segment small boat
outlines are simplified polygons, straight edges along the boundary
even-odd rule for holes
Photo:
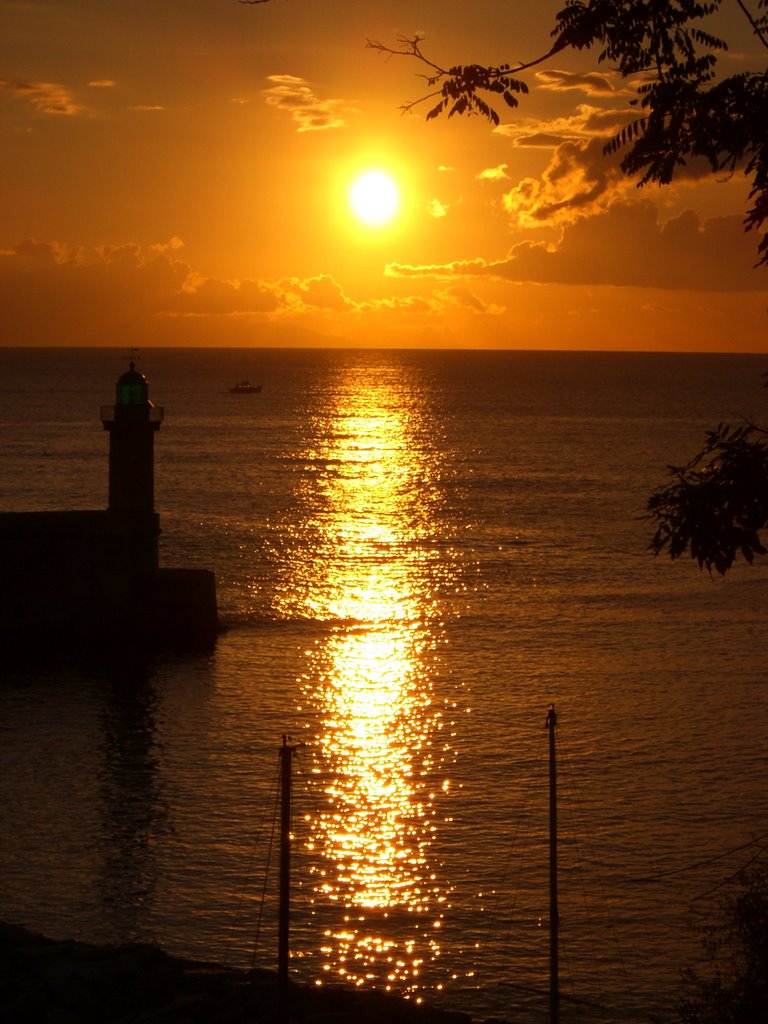
[[[229,388],[230,393],[237,394],[247,394],[260,393],[262,389],[262,385],[252,385],[249,380],[243,380]]]

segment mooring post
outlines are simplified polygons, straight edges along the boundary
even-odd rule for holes
[[[549,916],[550,938],[550,988],[549,992],[550,1024],[559,1024],[559,981],[558,926],[559,922],[557,878],[558,869],[557,856],[557,787],[555,733],[557,722],[557,716],[554,705],[550,704],[547,711],[546,726],[549,731]]]
[[[280,986],[284,987],[288,979],[289,941],[290,907],[290,857],[292,756],[296,746],[289,741],[289,737],[283,733],[280,751],[281,767],[280,856],[278,939],[278,979]]]

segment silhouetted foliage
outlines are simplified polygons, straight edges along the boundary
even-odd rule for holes
[[[646,506],[647,517],[658,525],[650,546],[657,555],[666,549],[673,560],[689,550],[700,566],[724,575],[740,552],[750,564],[756,554],[763,555],[767,553],[759,535],[768,523],[768,430],[753,423],[745,422],[735,427],[723,423],[707,434],[706,446],[689,463],[681,467],[667,467],[674,480],[651,495]]]
[[[704,944],[711,966],[710,974],[705,978],[692,969],[682,972],[688,995],[678,1008],[679,1015],[686,1024],[764,1024],[768,1019],[768,861],[760,860],[737,875],[738,889],[723,899],[719,909],[719,920],[704,928]]]
[[[511,66],[459,65],[443,68],[424,53],[421,36],[399,38],[397,49],[369,39],[368,45],[388,56],[412,57],[428,69],[424,77],[430,92],[403,107],[404,111],[437,98],[425,117],[479,114],[498,125],[500,116],[491,104],[498,97],[512,110],[530,89],[520,76],[566,50],[578,51],[598,47],[597,64],[607,62],[636,94],[629,102],[639,116],[605,144],[606,153],[625,151],[621,166],[625,173],[638,176],[638,183],[669,184],[691,158],[705,159],[715,174],[742,171],[751,182],[745,229],[759,229],[768,218],[768,68],[726,76],[719,75],[718,61],[728,44],[704,26],[724,6],[723,1],[667,0],[567,0],[551,33],[553,43],[540,57]],[[658,554],[665,550],[675,559],[688,550],[700,566],[724,574],[740,552],[748,562],[767,552],[758,534],[768,523],[768,430],[746,422],[734,428],[723,424],[708,434],[705,446],[685,467],[669,467],[673,482],[651,495],[647,505],[647,516],[657,524],[651,547]],[[768,51],[768,0],[753,0],[754,12],[744,0],[734,0],[760,46]],[[768,265],[768,233],[758,243],[758,264]]]
[[[432,92],[404,106],[404,110],[438,97],[426,116],[478,113],[497,125],[500,116],[478,93],[499,94],[510,109],[518,107],[518,97],[529,89],[519,76],[566,50],[583,50],[598,46],[597,62],[614,68],[636,94],[630,101],[639,116],[605,144],[605,153],[623,152],[622,171],[638,177],[638,184],[669,184],[691,159],[705,159],[713,172],[731,174],[741,170],[750,182],[749,202],[744,228],[759,229],[768,218],[768,74],[767,68],[726,76],[719,74],[718,61],[728,44],[705,27],[723,5],[723,1],[668,0],[569,0],[557,16],[550,49],[529,62],[491,67],[475,64],[443,68],[423,53],[421,37],[399,39],[399,49],[369,41],[370,46],[388,55],[414,57],[428,68],[425,79]],[[765,429],[746,422],[736,428],[722,424],[708,435],[705,447],[686,466],[669,468],[674,481],[649,497],[647,514],[658,525],[651,546],[657,554],[665,550],[675,559],[688,550],[701,566],[725,574],[739,553],[749,562],[766,552],[758,533],[768,524],[768,448]],[[754,13],[744,0],[735,3],[762,49],[768,50],[768,0],[754,0]],[[768,265],[768,233],[758,243],[758,264]]]
[[[625,173],[639,176],[639,185],[654,182],[667,185],[692,158],[706,159],[713,172],[729,174],[741,170],[751,183],[745,227],[759,229],[768,217],[768,75],[766,68],[727,76],[719,75],[718,61],[728,44],[705,27],[724,4],[722,0],[705,3],[686,0],[569,0],[557,15],[552,44],[542,56],[513,66],[457,65],[444,68],[424,54],[421,36],[399,38],[397,48],[369,40],[368,45],[390,56],[411,56],[427,67],[424,77],[430,92],[402,108],[406,110],[437,97],[426,116],[478,113],[497,125],[500,118],[492,103],[497,96],[510,108],[518,107],[518,97],[530,91],[519,76],[566,50],[583,50],[598,46],[597,63],[616,69],[635,94],[629,105],[637,107],[638,117],[605,144],[605,152],[625,151],[621,166]],[[744,0],[735,1],[761,47],[768,48],[768,0],[753,0],[754,13]],[[768,264],[768,234],[764,234],[758,245],[759,264]]]

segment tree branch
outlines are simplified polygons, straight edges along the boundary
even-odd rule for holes
[[[367,39],[366,46],[377,51],[384,53],[387,59],[394,56],[414,57],[422,63],[431,68],[435,73],[434,81],[450,73],[448,69],[444,69],[425,56],[419,45],[424,37],[417,35],[412,38],[398,35],[397,40],[401,45],[401,49],[395,49],[375,40]]]
[[[423,37],[418,35],[412,38],[398,36],[399,48],[392,47],[375,40],[367,39],[367,46],[384,54],[387,59],[398,56],[413,58],[429,69],[427,74],[422,75],[429,88],[439,84],[440,88],[402,105],[401,110],[408,111],[425,101],[440,96],[440,101],[427,115],[428,120],[447,110],[448,115],[479,113],[496,125],[500,123],[498,114],[478,93],[485,92],[500,94],[507,106],[515,108],[518,104],[515,94],[528,92],[528,85],[511,75],[531,69],[546,61],[553,55],[569,45],[562,36],[558,38],[548,52],[530,61],[520,62],[513,68],[507,63],[494,68],[478,64],[457,65],[450,68],[444,68],[426,56],[420,46]]]
[[[742,0],[736,0],[737,4],[741,9],[751,26],[755,34],[766,49],[768,49],[768,39],[746,5]]]
[[[398,36],[398,41],[403,47],[398,49],[386,45],[376,40],[367,39],[366,43],[367,47],[385,54],[387,58],[395,56],[413,57],[425,65],[433,69],[435,77],[430,79],[432,85],[442,77],[455,74],[458,68],[444,69],[425,56],[419,45],[424,37],[417,35],[413,39],[403,36]],[[546,61],[569,44],[558,39],[545,54],[526,62],[518,62],[514,68],[507,65],[491,70],[491,78],[498,78],[508,74],[512,71],[516,73],[529,70]],[[409,106],[415,105],[421,101],[417,100],[412,102]],[[254,0],[241,0],[241,2],[254,2]],[[266,0],[255,0],[255,2],[266,2]]]

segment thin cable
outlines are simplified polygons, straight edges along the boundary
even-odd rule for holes
[[[257,841],[263,834],[268,808],[275,798],[271,790],[263,804],[261,817],[254,832],[253,844],[243,887],[240,893],[224,955],[228,955],[233,943],[236,929],[241,916],[242,907],[250,884],[257,852]],[[277,777],[276,775],[272,786],[277,787]]]
[[[581,845],[578,837],[582,834],[594,866],[596,862],[593,844],[586,826],[582,808],[578,803],[572,781],[573,774],[571,766],[571,758],[564,741],[557,731],[555,736],[566,794],[568,798],[563,806],[567,813],[574,840],[574,850],[578,875],[581,902],[586,922],[588,947],[590,951],[593,965],[598,966],[593,920],[585,886],[585,862],[582,856]],[[596,977],[599,999],[603,1000],[602,979],[599,972]],[[601,877],[597,873],[598,882],[602,888]],[[576,811],[582,815],[578,821]],[[623,960],[620,950],[619,957]]]
[[[509,918],[504,938],[505,944],[510,936],[512,912],[516,907],[516,902],[519,891],[519,880],[522,873],[525,849],[530,840],[531,829],[526,830],[522,848],[518,846],[518,840],[523,824],[527,822],[532,810],[532,795],[540,776],[540,769],[543,759],[546,732],[542,731],[534,758],[535,768],[530,774],[524,794],[522,807],[510,845],[493,903],[493,907],[485,929],[486,939],[495,925],[497,914],[500,909],[501,891],[510,873],[510,863],[514,855],[517,857],[509,909]]]
[[[746,863],[730,875],[705,892],[696,896],[691,899],[692,903],[706,898],[721,888],[737,879],[739,874],[744,871],[759,859],[768,849],[768,844],[765,844]],[[747,844],[751,846],[755,844]]]
[[[688,872],[711,864],[756,845],[768,837],[768,830],[748,842],[736,847],[731,848],[710,858],[664,872],[659,872],[652,875],[636,878],[628,878],[627,882],[638,884],[652,882],[668,877]]]
[[[254,943],[251,962],[251,967],[255,967],[256,956],[260,935],[268,881],[278,817],[279,805],[279,790],[275,785],[275,798],[273,812],[272,826],[269,843],[261,897],[254,938]],[[276,776],[280,774],[280,759],[278,755]]]
[[[571,997],[574,1002],[600,1010],[605,1013],[617,1013],[619,1008],[615,1004],[609,1007],[604,1003],[603,978],[599,968],[593,908],[588,900],[585,882],[587,862],[591,865],[603,905],[608,906],[603,876],[600,871],[594,843],[587,825],[588,816],[585,812],[583,803],[578,799],[573,781],[576,774],[573,768],[573,758],[561,730],[557,730],[556,735],[559,763],[562,768],[563,787],[567,798],[563,805],[571,828],[579,880],[579,889],[586,926],[588,947],[592,960],[592,976],[600,1003],[575,996]],[[614,954],[619,964],[619,973],[625,978],[630,978],[623,952],[613,920],[609,916],[605,924],[613,942]],[[583,856],[582,846],[586,847],[589,860]]]

